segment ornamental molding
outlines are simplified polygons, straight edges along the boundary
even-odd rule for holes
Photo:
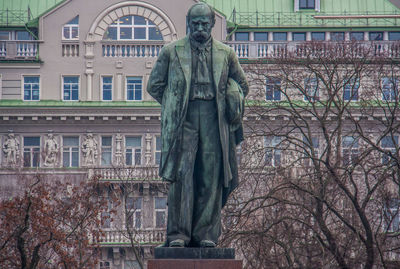
[[[109,25],[115,20],[128,15],[136,15],[141,16],[152,21],[158,28],[163,36],[165,42],[169,42],[177,40],[177,32],[175,27],[170,18],[162,11],[156,7],[147,3],[142,2],[138,1],[127,1],[118,3],[107,8],[100,13],[92,24],[87,35],[85,42],[95,41],[99,41],[103,39],[103,36]]]

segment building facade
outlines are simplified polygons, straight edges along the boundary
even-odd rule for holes
[[[166,218],[166,185],[157,177],[160,155],[160,107],[145,90],[150,72],[161,47],[186,35],[186,11],[196,0],[179,0],[169,1],[157,0],[139,1],[75,0],[33,1],[3,1],[0,7],[0,137],[2,148],[0,155],[0,196],[5,197],[11,195],[17,187],[13,181],[15,174],[33,174],[39,172],[60,178],[71,177],[79,181],[98,174],[106,182],[130,185],[132,191],[121,201],[135,211],[132,218],[127,219],[123,216],[105,224],[106,233],[102,241],[102,260],[99,268],[137,268],[136,256],[129,250],[130,242],[123,230],[128,225],[138,230],[136,240],[143,247],[141,255],[145,258],[151,257],[152,247],[164,241]],[[275,0],[246,2],[237,0],[222,1],[206,0],[217,11],[216,22],[213,32],[214,39],[226,42],[236,53],[248,74],[251,86],[250,101],[284,101],[285,97],[275,89],[276,81],[264,80],[261,84],[252,80],[251,70],[257,60],[274,60],[289,55],[301,58],[308,58],[309,44],[319,43],[315,51],[327,50],[336,42],[357,42],[356,49],[366,45],[373,47],[373,55],[389,54],[394,58],[400,57],[400,2],[384,0],[343,1],[323,0]],[[265,150],[262,159],[271,166],[279,166],[284,157],[276,148],[279,138],[265,136],[258,142]],[[274,126],[282,120],[277,115],[269,115],[268,119]],[[351,87],[343,98],[357,98]],[[314,89],[314,81],[309,80],[307,88]],[[248,122],[255,119],[249,114]],[[386,85],[394,84],[388,80]],[[387,97],[392,99],[390,91]]]

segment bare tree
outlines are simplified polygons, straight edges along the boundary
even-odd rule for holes
[[[398,260],[400,252],[398,219],[399,191],[399,104],[398,83],[399,65],[381,50],[377,54],[377,47],[343,42],[327,47],[326,43],[310,43],[270,61],[260,60],[244,66],[253,84],[247,106],[246,119],[247,140],[241,149],[241,183],[225,210],[225,226],[223,244],[236,246],[245,259],[246,268],[371,268],[375,267],[392,268],[394,258]]]
[[[66,182],[57,182],[38,174],[31,178],[24,176],[18,179],[22,190],[21,194],[0,202],[0,268],[86,268],[94,266],[98,260],[96,243],[101,234],[100,221],[99,215],[104,204],[98,195],[99,186],[96,178],[78,185],[73,185]]]

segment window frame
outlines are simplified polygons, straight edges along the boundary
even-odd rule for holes
[[[382,97],[381,95],[381,100],[387,102],[393,102],[399,99],[399,78],[397,77],[382,77],[380,82],[381,84],[381,91]],[[384,81],[387,80],[390,82],[391,87],[387,93],[386,93],[385,93],[387,89],[385,87]],[[385,96],[388,94],[390,95],[390,98],[387,99]]]
[[[113,151],[113,136],[111,135],[101,135],[100,138],[100,145],[101,155],[100,153],[101,158],[100,163],[102,167],[111,167],[113,163],[112,161]],[[110,164],[106,164],[102,162],[104,162],[103,153],[110,153]],[[109,146],[104,146],[103,143],[103,137],[106,138],[106,137],[111,139],[111,145]],[[107,151],[103,151],[106,149],[107,149]]]
[[[62,167],[65,168],[79,168],[80,166],[80,153],[81,137],[78,135],[63,135],[62,138],[61,154],[62,160]],[[78,158],[77,162],[78,166],[72,166],[73,160],[73,153],[77,151],[73,151],[72,146],[65,146],[64,143],[64,139],[67,137],[74,138],[78,138],[77,153]],[[69,156],[69,166],[64,166],[64,158],[65,148],[67,147],[69,148],[68,152]]]
[[[142,166],[143,164],[143,142],[144,136],[142,135],[137,135],[133,134],[131,135],[126,135],[124,138],[124,151],[125,165],[130,166],[128,167]],[[140,159],[138,165],[136,162],[136,156],[135,158],[136,153],[136,149],[139,149],[135,147],[128,147],[127,144],[127,139],[133,137],[140,138]],[[132,154],[131,159],[131,163],[129,164],[127,163],[128,159],[127,156],[128,152],[128,148],[132,150],[130,154]]]
[[[61,30],[62,41],[63,40],[79,40],[80,31],[79,26],[79,15],[76,16],[70,20],[65,24],[63,26]],[[77,28],[77,37],[73,38],[71,37],[72,35],[72,28],[75,27]],[[64,30],[67,26],[69,29],[69,38],[66,38],[64,35]],[[74,24],[70,23],[68,23],[76,18],[77,16],[78,18],[78,24]]]
[[[40,101],[41,99],[41,78],[40,74],[22,74],[21,77],[21,100],[25,102],[25,101],[30,102]],[[39,81],[38,82],[38,90],[39,92],[37,101],[32,99],[33,95],[33,92],[32,85],[30,90],[31,94],[31,99],[25,99],[25,78],[28,77],[38,77]],[[1,100],[1,96],[0,98]]]
[[[80,101],[81,99],[81,75],[79,74],[72,74],[64,75],[65,74],[61,75],[61,100],[64,102],[73,102]],[[64,78],[67,77],[78,77],[78,99],[76,100],[65,100],[64,97]],[[71,98],[72,96],[72,88],[71,91]]]
[[[269,136],[264,136],[264,142],[263,140],[265,153],[264,156],[264,163],[266,167],[277,167],[281,165],[282,165],[282,151],[280,148],[276,148],[277,145],[281,145],[279,144],[282,143],[282,138],[279,136],[267,135]],[[270,144],[267,143],[270,138]],[[271,156],[270,161],[268,156]],[[277,158],[279,155],[279,159]]]
[[[168,209],[167,202],[167,197],[161,196],[155,196],[153,200],[154,204],[154,216],[153,218],[154,228],[159,229],[166,228],[167,222],[167,207]],[[157,213],[160,213],[158,212],[164,213],[164,226],[157,226]],[[156,208],[156,198],[165,199],[165,208],[161,209],[160,208]]]
[[[268,101],[281,101],[282,97],[281,92],[281,83],[282,83],[281,79],[277,78],[266,78],[265,95],[265,100]],[[268,99],[268,92],[271,92],[271,99]],[[276,82],[279,81],[279,86]],[[279,94],[279,98],[278,96]]]
[[[113,100],[114,80],[114,76],[110,74],[111,75],[105,74],[104,74],[100,76],[100,88],[101,94],[100,92],[101,97],[101,101],[108,102],[112,102]],[[104,97],[104,83],[103,79],[106,77],[111,77],[111,99],[109,100],[105,100]]]
[[[348,83],[344,82],[343,89],[343,100],[346,101],[358,101],[360,92],[359,93],[360,85],[360,78],[356,77],[358,78],[352,78],[346,81]],[[350,92],[349,95],[350,100],[346,98],[346,92]],[[348,85],[352,86],[348,89],[346,86],[348,86]],[[357,88],[356,86],[357,84]],[[347,89],[349,90],[346,90]]]
[[[144,92],[143,87],[144,89],[144,83],[143,76],[130,75],[126,75],[125,78],[125,101],[126,101],[132,102],[143,101],[143,96]],[[134,99],[132,100],[128,99],[128,82],[128,78],[133,78],[142,80],[141,81],[141,90],[140,88],[141,94],[141,98],[140,100]],[[135,89],[133,89],[133,95],[135,98]]]
[[[22,140],[23,148],[22,146],[23,156],[23,167],[26,168],[37,168],[41,166],[41,152],[42,140],[40,135],[30,135],[28,136],[24,136]],[[25,138],[39,138],[39,145],[29,146],[25,146]],[[26,166],[25,157],[25,153],[29,153],[29,166]],[[33,166],[35,158],[36,156],[37,160],[37,166]]]
[[[110,41],[112,40],[117,41],[163,41],[164,39],[161,31],[157,25],[152,21],[149,19],[145,17],[140,15],[131,14],[129,15],[125,15],[116,19],[109,25],[105,31],[106,33],[110,27],[112,28],[116,28],[116,31],[117,39],[105,39],[103,40]],[[159,31],[161,38],[162,39],[150,39],[150,28],[154,28]],[[128,39],[121,38],[121,28],[124,29],[131,29],[131,37],[132,38]],[[135,38],[135,29],[145,29],[145,38]],[[125,17],[131,17],[131,24],[120,24],[120,20],[124,18]],[[145,24],[135,24],[135,18],[133,17],[141,17],[145,20]],[[151,22],[152,24],[148,23]]]

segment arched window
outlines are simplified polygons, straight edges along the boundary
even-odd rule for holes
[[[104,35],[104,40],[163,40],[163,37],[157,26],[151,21],[141,16],[133,15],[129,15],[120,18],[115,21],[109,26]]]

